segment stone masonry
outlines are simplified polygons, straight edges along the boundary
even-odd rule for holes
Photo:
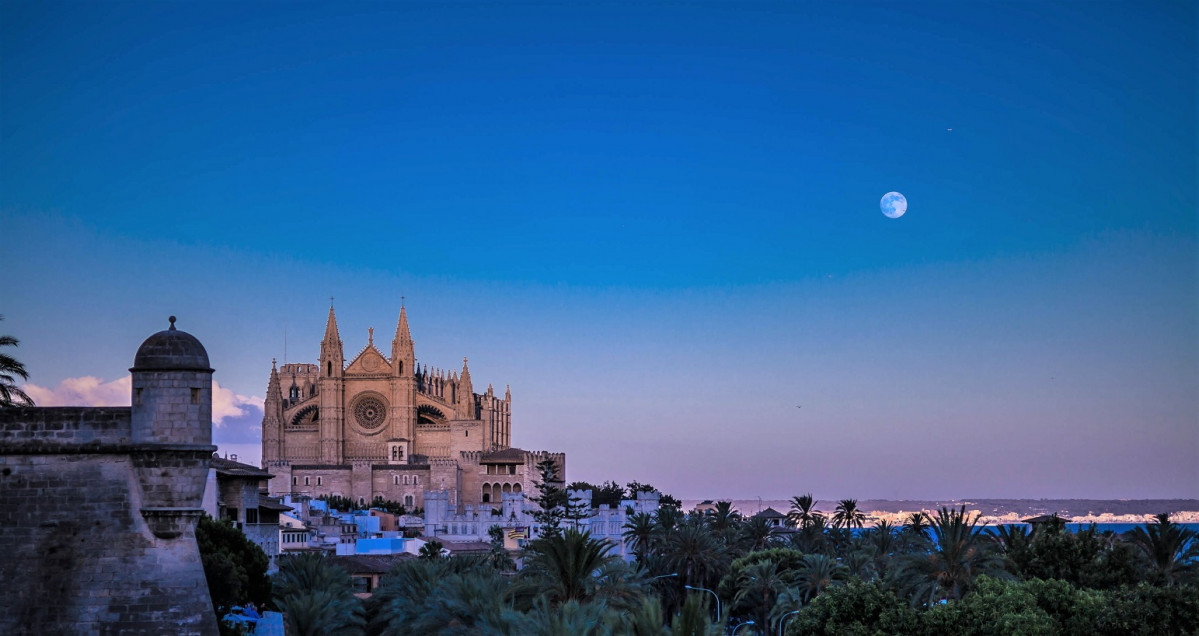
[[[61,407],[0,408],[0,587],[0,634],[217,634],[217,625],[194,535],[211,456],[211,370],[204,347],[193,336],[175,329],[173,316],[170,328],[149,337],[135,355],[131,408]]]

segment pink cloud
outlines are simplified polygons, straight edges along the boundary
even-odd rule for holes
[[[35,384],[26,384],[21,387],[39,406],[129,406],[131,402],[131,375],[110,382],[91,376],[63,379],[56,388],[43,387]],[[226,419],[244,417],[252,414],[251,409],[262,413],[264,399],[256,396],[244,396],[221,386],[213,380],[212,418],[214,426],[220,427]]]

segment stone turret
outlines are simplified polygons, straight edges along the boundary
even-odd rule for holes
[[[194,336],[175,328],[175,316],[170,316],[170,327],[147,338],[139,348],[132,369],[131,442],[142,447],[132,455],[142,495],[142,513],[155,537],[173,538],[193,531],[201,510],[204,486],[212,452],[211,437],[212,369],[205,349]]]
[[[205,349],[194,336],[175,328],[175,316],[170,316],[170,328],[154,334],[145,340],[137,352],[131,372],[132,378],[132,442],[137,443],[190,444],[211,444],[212,369]]]

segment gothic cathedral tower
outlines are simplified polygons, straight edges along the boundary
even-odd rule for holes
[[[342,451],[343,437],[341,424],[344,420],[344,355],[333,308],[331,304],[324,337],[321,343],[319,368],[321,376],[318,383],[319,407],[319,444],[321,463],[333,465],[342,463],[343,455]]]
[[[391,380],[389,457],[397,461],[401,458],[410,456],[414,445],[417,416],[414,343],[411,337],[405,309],[402,305],[391,350],[392,380]],[[392,449],[397,445],[403,450],[399,452]]]

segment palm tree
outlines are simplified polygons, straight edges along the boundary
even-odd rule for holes
[[[349,634],[360,633],[364,625],[363,609],[358,599],[354,595],[349,576],[344,570],[332,564],[321,555],[313,554],[292,555],[279,559],[279,570],[273,580],[273,591],[276,604],[284,614],[289,633],[301,636],[324,634]]]
[[[712,612],[708,604],[709,595],[701,592],[689,594],[679,611],[675,614],[671,624],[670,635],[675,636],[717,636],[725,633],[725,625],[723,620],[713,623],[711,619]]]
[[[621,623],[622,619],[618,613],[605,607],[603,603],[581,603],[575,599],[556,606],[543,598],[536,603],[531,611],[522,616],[515,632],[523,636],[607,636],[614,633],[613,629]],[[469,631],[454,633],[477,633]]]
[[[737,592],[733,599],[730,613],[740,610],[745,612],[759,625],[768,625],[770,612],[775,605],[779,595],[787,588],[786,581],[778,569],[777,563],[763,561],[751,565],[742,570],[737,581]]]
[[[928,518],[927,514],[923,512],[914,512],[909,514],[900,533],[905,545],[905,550],[922,549],[929,543],[930,539],[928,531],[929,527]]]
[[[373,610],[372,633],[384,636],[397,636],[407,632],[407,625],[417,620],[424,614],[426,607],[436,596],[441,581],[451,574],[449,567],[452,560],[415,560],[401,561],[382,577],[370,600]]]
[[[1144,526],[1137,526],[1132,530],[1131,541],[1144,555],[1150,563],[1156,575],[1160,576],[1167,586],[1173,586],[1182,578],[1199,567],[1199,537],[1196,532],[1171,522],[1168,514],[1162,513],[1155,516],[1155,523]]]
[[[794,497],[791,499],[791,509],[787,516],[791,523],[795,526],[802,529],[808,527],[816,518],[823,517],[820,513],[814,510],[816,502],[810,492],[803,495]]]
[[[837,563],[836,559],[829,556],[816,554],[805,556],[803,560],[803,567],[798,571],[799,591],[800,597],[806,603],[820,593],[846,577],[845,567]]]
[[[768,520],[762,517],[752,517],[742,524],[740,532],[741,536],[741,545],[748,552],[752,552],[767,549],[770,545],[771,534],[773,529]]]
[[[705,525],[696,523],[686,523],[679,526],[670,536],[664,547],[664,556],[668,571],[678,573],[680,582],[686,585],[705,586],[717,580],[727,566],[728,554]]]
[[[506,598],[506,580],[484,562],[479,562],[475,567],[454,573],[451,567],[443,568],[444,575],[433,590],[416,609],[410,621],[386,623],[385,635],[463,633],[518,634],[519,613],[514,612]],[[436,568],[437,561],[417,563],[428,568]]]
[[[827,527],[825,517],[818,515],[810,520],[798,533],[792,535],[790,540],[793,547],[807,554],[822,553],[830,550],[830,543],[826,534]]]
[[[711,527],[717,531],[723,531],[735,527],[741,518],[740,513],[733,509],[731,502],[725,501],[720,501],[715,504],[715,509],[709,512]]]
[[[635,555],[639,563],[644,561],[645,557],[654,549],[656,535],[654,518],[649,513],[635,513],[627,518],[622,535],[623,539]]]
[[[15,358],[4,353],[0,353],[0,408],[11,406],[33,406],[34,402],[25,392],[16,386],[17,376],[26,381],[29,375],[23,364]],[[7,346],[18,347],[19,341],[15,337],[8,335],[0,335],[0,347]],[[0,322],[4,317],[0,315]]]
[[[865,515],[857,509],[857,499],[846,499],[839,502],[832,518],[833,527],[844,528],[862,528],[865,521]]]
[[[1003,559],[995,549],[995,544],[978,525],[979,516],[967,517],[964,504],[957,512],[943,506],[937,516],[931,519],[933,536],[932,549],[929,554],[909,554],[901,568],[900,577],[910,594],[913,605],[930,604],[945,598],[959,599],[977,576],[984,574],[998,578],[1011,578],[1003,568]]]
[[[897,549],[896,533],[895,526],[886,520],[882,520],[873,529],[863,533],[863,537],[873,549],[874,567],[880,577],[886,576],[890,563]]]
[[[621,620],[614,632],[631,636],[666,636],[669,632],[665,626],[666,622],[661,603],[655,598],[647,596],[642,598],[641,603],[630,611],[621,613]]]
[[[560,534],[542,538],[532,544],[523,577],[538,587],[541,595],[557,605],[569,601],[588,601],[598,594],[601,580],[597,577],[602,571],[620,561],[620,557],[609,553],[611,545],[608,541],[593,538],[588,531],[578,531],[570,528]]]

